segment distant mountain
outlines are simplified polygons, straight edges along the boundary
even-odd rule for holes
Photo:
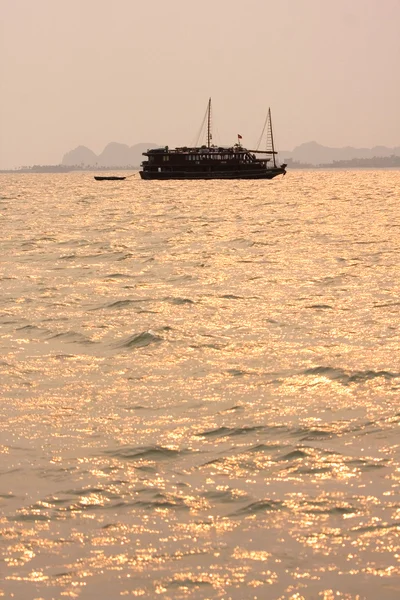
[[[335,161],[370,158],[379,157],[400,156],[400,146],[391,148],[380,146],[376,146],[372,148],[358,148],[350,147],[336,148],[326,147],[314,141],[312,142],[304,143],[294,148],[294,151],[278,151],[282,160],[289,159],[302,163],[308,163],[314,165],[331,163]]]
[[[84,146],[78,146],[76,149],[71,151],[64,155],[62,162],[62,164],[66,166],[85,165],[95,165],[98,159],[95,153],[88,148]]]
[[[322,164],[326,165],[335,161],[348,161],[354,159],[370,159],[380,157],[400,156],[400,146],[391,148],[383,146],[376,146],[370,149],[349,147],[337,148],[326,147],[313,141],[296,146],[293,151],[280,151],[279,154],[282,161],[291,160],[301,164],[314,166]],[[97,155],[91,150],[84,146],[79,146],[64,155],[62,162],[62,166],[98,167],[138,167],[143,159],[142,153],[148,149],[160,147],[157,143],[141,143],[131,146],[114,142],[108,144],[104,149],[101,154]]]
[[[400,168],[400,156],[392,155],[389,157],[376,156],[372,158],[357,158],[346,160],[335,161],[332,163],[322,164],[317,167],[314,164],[312,168],[335,168],[339,169],[370,168]]]
[[[66,153],[63,158],[61,164],[65,166],[110,167],[138,167],[143,159],[142,153],[149,149],[156,148],[160,145],[153,143],[141,143],[129,147],[129,145],[112,142],[106,146],[100,155],[96,155],[92,150],[84,146],[80,146]]]

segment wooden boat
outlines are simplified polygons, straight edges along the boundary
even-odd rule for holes
[[[211,99],[210,97],[202,128],[204,128],[207,119],[207,145],[188,147],[179,147],[172,149],[168,147],[152,149],[142,154],[149,159],[142,163],[141,178],[146,180],[185,179],[271,179],[286,172],[286,164],[278,165],[276,159],[277,152],[275,152],[271,116],[271,112],[269,108],[260,140],[263,138],[266,129],[267,150],[249,150],[241,145],[242,136],[238,134],[238,142],[232,147],[222,147],[211,144],[212,137],[211,130]]]
[[[94,176],[94,179],[98,181],[102,181],[106,180],[111,181],[120,180],[124,180],[127,178],[124,176]]]

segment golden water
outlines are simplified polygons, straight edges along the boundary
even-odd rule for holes
[[[82,600],[144,597],[170,599],[396,599],[400,597],[399,399],[400,383],[399,323],[400,301],[400,171],[293,172],[269,182],[144,182],[136,178],[118,182],[95,182],[91,173],[52,175],[2,175],[0,179],[0,344],[0,515],[0,597],[20,599],[78,598]]]

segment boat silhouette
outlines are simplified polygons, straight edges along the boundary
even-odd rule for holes
[[[150,149],[142,154],[149,159],[142,162],[142,170],[138,172],[143,180],[186,179],[270,179],[286,173],[286,164],[277,165],[272,126],[271,112],[269,108],[260,139],[260,142],[266,129],[266,135],[268,150],[249,150],[241,144],[242,136],[237,134],[237,143],[230,147],[223,147],[212,144],[211,121],[211,97],[208,103],[202,129],[207,121],[207,144],[200,146],[170,148],[166,146],[162,148]]]

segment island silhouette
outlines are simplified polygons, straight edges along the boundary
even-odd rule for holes
[[[372,148],[358,148],[349,146],[340,148],[327,147],[313,141],[299,145],[292,151],[280,151],[279,154],[283,161],[288,163],[289,168],[312,168],[321,167],[325,168],[346,167],[372,167],[379,168],[400,166],[400,146],[391,148],[383,146],[376,146]],[[104,149],[101,154],[97,155],[91,150],[84,146],[79,146],[65,154],[60,165],[64,167],[111,168],[131,169],[139,167],[143,159],[142,154],[146,150],[164,146],[166,144],[142,143],[131,146],[114,142],[108,144]]]
[[[314,141],[298,145],[291,151],[279,151],[280,161],[287,163],[289,169],[342,168],[400,168],[400,146],[393,147],[377,146],[370,148],[360,148],[349,146],[338,148],[324,146]],[[111,142],[105,146],[104,150],[98,155],[89,148],[81,145],[65,153],[60,164],[51,165],[34,165],[0,171],[1,172],[67,172],[80,170],[99,171],[112,169],[117,170],[138,170],[143,159],[142,153],[148,150],[165,146],[165,144],[150,142],[143,142],[130,146],[126,144]]]

